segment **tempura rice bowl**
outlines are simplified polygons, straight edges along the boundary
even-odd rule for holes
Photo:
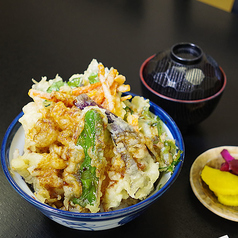
[[[91,231],[111,229],[125,224],[137,217],[149,207],[153,203],[161,197],[170,187],[177,178],[181,170],[183,163],[185,151],[183,139],[181,134],[177,126],[171,117],[162,109],[154,103],[150,102],[150,110],[163,121],[168,133],[173,137],[179,150],[183,152],[180,158],[180,162],[176,166],[172,174],[165,173],[161,173],[160,177],[154,192],[144,200],[134,205],[116,210],[107,212],[91,213],[87,213],[71,212],[58,209],[49,206],[38,201],[32,191],[19,174],[10,172],[10,161],[12,160],[15,149],[19,149],[20,153],[23,152],[24,144],[24,129],[18,121],[23,114],[22,112],[14,119],[7,130],[3,140],[1,151],[1,160],[4,172],[8,180],[14,189],[27,201],[39,210],[49,218],[60,224],[74,229]]]

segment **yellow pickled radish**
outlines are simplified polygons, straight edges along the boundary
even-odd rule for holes
[[[229,206],[238,206],[238,194],[236,195],[226,195],[216,194],[218,198],[218,201],[223,204]]]
[[[209,186],[210,190],[212,190],[215,194],[228,195],[238,195],[238,176],[233,174],[229,172],[223,171],[218,170],[220,169],[215,169],[210,167],[206,165],[202,171],[201,176],[202,180]]]

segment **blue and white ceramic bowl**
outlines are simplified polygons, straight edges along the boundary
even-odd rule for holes
[[[10,161],[12,160],[15,149],[19,149],[22,154],[24,146],[24,129],[18,121],[23,114],[22,112],[14,119],[7,130],[3,140],[1,151],[1,161],[5,175],[12,186],[22,197],[48,217],[59,224],[75,229],[92,231],[109,229],[123,225],[137,217],[169,189],[180,173],[184,159],[184,152],[185,150],[182,136],[176,124],[166,112],[154,103],[150,103],[152,112],[157,115],[163,120],[167,130],[171,137],[172,137],[176,140],[176,144],[183,153],[181,156],[181,160],[175,169],[173,174],[163,174],[160,179],[159,184],[160,184],[150,196],[144,200],[136,204],[129,207],[114,211],[99,213],[79,213],[60,210],[51,207],[38,201],[34,195],[20,175],[9,170],[10,166]]]

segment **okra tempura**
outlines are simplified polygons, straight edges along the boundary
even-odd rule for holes
[[[65,210],[79,212],[105,212],[134,204],[144,199],[152,192],[161,172],[173,172],[174,168],[180,157],[180,152],[171,136],[167,135],[163,122],[149,110],[150,105],[148,100],[138,96],[133,97],[129,95],[123,96],[122,93],[130,91],[130,86],[125,84],[125,77],[119,74],[115,68],[108,69],[93,59],[87,70],[82,74],[75,74],[66,82],[57,75],[54,79],[48,80],[44,76],[40,82],[35,81],[28,95],[34,100],[23,107],[24,114],[19,120],[24,128],[25,138],[24,152],[21,156],[16,150],[11,165],[12,170],[20,174],[33,190],[36,198],[40,201],[53,207]]]

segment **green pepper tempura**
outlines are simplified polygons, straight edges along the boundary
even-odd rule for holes
[[[99,154],[101,153],[97,153],[97,147],[101,147],[103,145],[100,142],[103,135],[103,121],[100,115],[97,111],[93,110],[89,110],[85,115],[85,119],[84,128],[80,135],[78,139],[77,145],[82,146],[84,150],[85,156],[84,160],[80,167],[79,172],[80,179],[82,184],[82,195],[78,198],[73,198],[72,201],[76,204],[78,204],[84,207],[88,204],[95,205],[97,197],[97,192],[98,182],[99,178],[96,175],[96,167],[91,165],[92,159],[89,154],[89,150],[92,150],[91,153],[94,153],[94,156],[101,157],[103,156]]]

